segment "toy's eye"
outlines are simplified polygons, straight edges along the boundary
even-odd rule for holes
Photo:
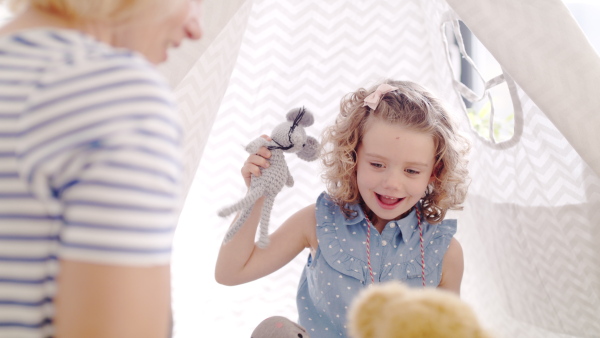
[[[298,336],[299,338],[303,338],[303,335],[302,334],[298,334]]]
[[[302,147],[305,147],[306,144],[303,144]]]

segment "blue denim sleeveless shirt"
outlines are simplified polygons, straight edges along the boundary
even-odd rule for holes
[[[346,219],[340,208],[332,201],[326,193],[321,193],[316,204],[317,231],[318,247],[314,256],[310,255],[301,277],[297,295],[297,305],[299,316],[299,322],[314,338],[346,337],[346,315],[349,305],[358,292],[371,283],[367,261],[366,246],[367,222],[363,212],[358,205],[348,206],[358,214],[354,219]],[[412,287],[422,287],[420,241],[415,209],[409,215],[399,220],[388,222],[380,235],[376,228],[371,227],[371,264],[376,283],[392,280],[401,281]],[[445,220],[439,224],[431,225],[422,219],[425,257],[425,274],[427,286],[437,287],[440,281],[443,257],[456,230],[456,220]]]

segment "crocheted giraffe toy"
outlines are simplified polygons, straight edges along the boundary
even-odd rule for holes
[[[292,188],[294,181],[284,157],[284,152],[296,153],[298,157],[306,161],[312,161],[318,158],[319,143],[313,136],[307,136],[304,128],[314,124],[314,118],[311,112],[302,107],[290,110],[286,116],[287,121],[276,126],[271,135],[272,142],[259,137],[246,146],[246,151],[251,154],[257,152],[260,147],[265,146],[271,151],[270,167],[261,169],[261,176],[252,176],[249,189],[245,197],[236,203],[219,211],[218,215],[224,217],[241,210],[239,217],[230,227],[223,242],[229,241],[237,232],[250,214],[255,203],[261,196],[265,196],[264,204],[261,213],[258,246],[264,248],[269,244],[268,231],[270,216],[275,197],[282,189],[284,185]]]

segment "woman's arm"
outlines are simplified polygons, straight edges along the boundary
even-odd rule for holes
[[[311,205],[297,212],[284,222],[270,237],[270,244],[265,248],[260,248],[255,245],[255,237],[263,204],[265,198],[260,198],[255,204],[250,215],[240,229],[232,239],[221,246],[217,261],[215,272],[215,277],[218,283],[226,285],[235,285],[245,283],[265,276],[279,269],[289,262],[306,247],[316,247],[316,227],[315,206]],[[251,175],[260,176],[260,168],[266,168],[271,152],[263,146],[257,153],[249,156],[242,169],[242,175],[249,187]]]
[[[81,337],[92,338],[108,337],[115,338],[165,338],[170,336],[171,309],[170,304],[170,265],[150,267],[138,267],[106,265],[80,262],[63,259],[60,263],[60,274],[57,282],[56,311],[56,338],[77,338]]]
[[[452,238],[443,260],[441,281],[438,287],[450,291],[454,292],[460,296],[460,290],[464,269],[464,263],[462,247],[458,241],[454,238]]]

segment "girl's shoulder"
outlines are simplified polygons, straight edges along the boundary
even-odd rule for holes
[[[326,224],[341,224],[345,223],[346,219],[343,212],[339,206],[332,199],[326,192],[323,192],[317,199],[315,206],[315,213],[317,222],[317,226],[322,226]]]
[[[322,192],[318,197],[316,202],[315,204],[315,208],[316,210],[323,209],[329,209],[334,206],[335,206],[335,204],[327,192]]]
[[[338,215],[343,217],[344,213],[340,207],[331,197],[327,192],[322,192],[319,196],[315,205],[317,216],[322,215],[327,215],[329,219],[329,215]],[[360,208],[357,204],[346,204],[345,207],[358,213]]]
[[[429,226],[427,230],[432,231],[439,235],[451,236],[455,235],[457,231],[457,227],[458,223],[456,219],[445,219],[442,221],[434,226]]]

